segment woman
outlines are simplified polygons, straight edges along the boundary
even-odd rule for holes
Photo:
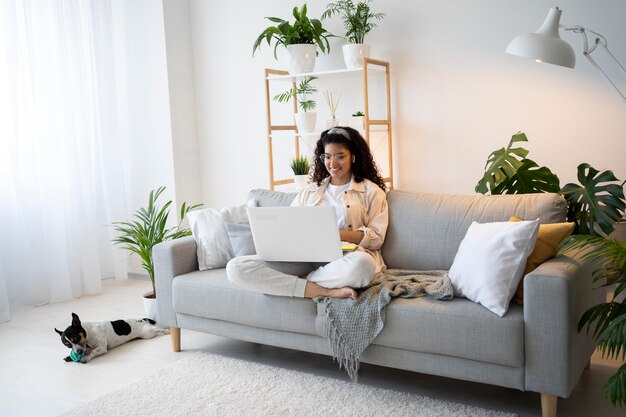
[[[292,262],[272,262],[262,261],[256,255],[233,258],[227,265],[227,275],[233,284],[265,294],[311,298],[319,296],[337,298],[356,298],[357,294],[354,288],[360,288],[368,285],[374,274],[386,269],[380,251],[388,226],[388,212],[384,182],[375,164],[369,147],[358,131],[348,127],[335,127],[322,133],[316,145],[312,183],[296,195],[292,206],[332,205],[336,208],[341,241],[358,245],[357,249],[330,263]]]

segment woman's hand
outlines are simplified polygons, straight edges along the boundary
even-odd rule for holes
[[[341,241],[353,243],[358,245],[362,240],[364,236],[364,232],[363,232],[359,230],[354,231],[350,230],[339,230],[340,238]]]

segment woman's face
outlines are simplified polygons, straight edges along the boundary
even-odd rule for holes
[[[325,167],[331,176],[330,184],[337,185],[345,184],[351,181],[352,174],[352,155],[349,150],[345,145],[333,143],[325,145],[323,157]]]

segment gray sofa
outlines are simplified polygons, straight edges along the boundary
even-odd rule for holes
[[[395,299],[387,308],[386,324],[383,330],[361,356],[361,362],[541,393],[543,417],[555,416],[557,397],[568,397],[590,359],[595,346],[590,337],[577,331],[577,321],[587,308],[602,301],[603,292],[591,290],[591,265],[582,262],[571,255],[552,258],[527,275],[524,281],[524,305],[512,304],[505,316],[499,317],[482,306],[466,299],[456,298],[450,301],[438,301],[427,298]],[[180,351],[180,329],[190,329],[252,342],[330,355],[329,342],[315,330],[316,304],[308,299],[269,296],[240,289],[230,284],[224,269],[199,271],[194,238],[190,237],[158,244],[154,249],[159,324],[172,328],[173,350]],[[390,222],[382,253],[388,268],[420,270],[449,269],[465,233],[473,220],[480,222],[507,221],[512,215],[525,219],[539,218],[542,224],[565,221],[566,203],[559,194],[537,194],[498,196],[463,196],[411,193],[394,190],[388,193]],[[295,194],[254,190],[248,196],[259,205],[288,205]]]

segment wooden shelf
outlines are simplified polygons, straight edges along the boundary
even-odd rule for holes
[[[316,77],[320,78],[325,77],[336,75],[359,75],[363,73],[363,67],[359,67],[357,68],[343,69],[314,72],[296,74],[274,75],[269,75],[265,77],[269,80],[286,81],[293,82],[300,78],[307,77]],[[383,68],[367,67],[368,71],[378,72],[384,75],[385,71]]]
[[[300,74],[290,74],[286,71],[275,69],[265,69],[266,110],[270,190],[274,190],[276,186],[293,183],[293,179],[276,179],[274,173],[274,162],[273,139],[278,136],[282,136],[281,139],[288,135],[276,135],[275,132],[293,132],[294,148],[294,155],[300,155],[300,138],[308,138],[319,136],[321,132],[299,133],[296,125],[273,125],[272,120],[272,102],[270,96],[270,82],[291,82],[294,88],[298,79],[304,77],[316,77],[320,79],[343,75],[361,78],[363,89],[364,129],[358,129],[363,135],[367,143],[370,144],[370,133],[383,132],[387,137],[387,159],[389,175],[383,179],[389,185],[389,189],[393,189],[392,138],[391,106],[390,97],[390,67],[388,62],[364,57],[363,67],[304,73]],[[368,93],[370,72],[380,73],[385,75],[386,107],[386,118],[380,119],[369,119],[369,97]],[[294,97],[293,104],[293,113],[297,113],[297,102]]]

